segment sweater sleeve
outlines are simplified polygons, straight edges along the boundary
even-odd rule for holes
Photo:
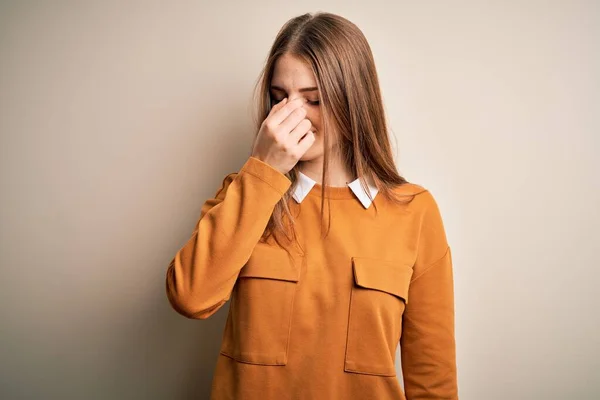
[[[198,319],[205,319],[212,315],[228,300],[241,269],[251,256],[252,252],[262,235],[276,204],[283,196],[292,183],[288,177],[268,164],[254,157],[250,156],[238,173],[227,174],[215,196],[205,201],[202,207],[199,219],[191,236],[175,255],[171,261],[166,274],[166,293],[171,306],[179,313],[189,318]]]
[[[453,272],[451,250],[447,242],[444,226],[437,203],[429,191],[422,193],[424,203],[419,240],[417,257],[408,295],[409,299],[403,317],[403,327],[400,341],[402,370],[405,391],[407,400],[443,399],[458,400],[456,357],[455,345]]]

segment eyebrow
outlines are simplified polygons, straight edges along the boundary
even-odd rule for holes
[[[299,92],[304,92],[315,91],[319,89],[316,87],[305,87],[307,88],[303,88],[299,89]],[[271,85],[270,88],[270,89],[274,90],[285,91],[284,89],[280,87],[275,85]]]

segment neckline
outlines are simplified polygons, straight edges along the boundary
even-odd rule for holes
[[[356,197],[353,191],[348,185],[342,186],[334,186],[326,185],[325,190],[324,197],[332,199],[350,199]],[[312,187],[308,193],[308,195],[320,197],[321,195],[321,191],[323,186],[319,183],[314,183],[313,187]]]

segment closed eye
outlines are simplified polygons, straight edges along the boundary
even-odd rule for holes
[[[320,105],[320,100],[316,100],[314,101],[308,100],[308,103],[312,105],[316,106]],[[278,103],[284,99],[279,99],[272,97],[271,100],[273,104]]]

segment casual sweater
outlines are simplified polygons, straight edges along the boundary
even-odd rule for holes
[[[290,254],[272,241],[260,241],[273,210],[292,184],[288,176],[251,155],[239,171],[227,175],[214,197],[205,201],[193,234],[171,261],[166,274],[166,292],[170,303],[177,312],[189,318],[206,319],[231,300],[212,383],[211,400],[267,400],[408,399],[458,399],[455,353],[453,276],[451,254],[439,209],[430,191],[413,183],[400,184],[394,191],[415,196],[409,203],[397,205],[381,195],[374,197],[372,205],[356,181],[344,187],[327,186],[326,195],[330,199],[331,224],[328,236],[321,236],[321,185],[304,176],[289,204],[296,221],[295,228],[301,246],[289,246]],[[404,392],[396,375],[394,351],[400,343]],[[369,184],[372,196],[378,192]]]

